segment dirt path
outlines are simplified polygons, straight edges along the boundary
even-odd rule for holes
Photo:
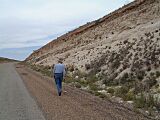
[[[22,80],[16,71],[13,63],[3,63],[5,64],[0,64],[0,120],[45,120],[45,119],[42,113],[39,109],[36,103],[32,97],[31,97],[26,88]]]
[[[109,101],[105,100],[102,100],[102,99],[85,92],[68,86],[63,87],[65,88],[63,89],[67,91],[67,93],[63,93],[61,97],[58,96],[55,87],[53,80],[49,78],[43,76],[39,73],[35,72],[28,68],[22,65],[17,65],[17,70],[21,76],[28,89],[31,94],[35,99],[44,113],[47,120],[146,120],[148,119],[143,116],[144,115],[138,114],[130,110],[120,106],[114,104]]]

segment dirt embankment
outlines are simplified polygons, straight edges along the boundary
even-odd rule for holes
[[[80,90],[64,85],[64,90],[68,92],[64,93],[63,93],[61,97],[58,96],[55,87],[53,80],[50,78],[45,77],[38,73],[33,71],[30,69],[22,65],[17,65],[17,70],[21,76],[30,93],[34,98],[37,102],[39,106],[42,110],[46,116],[47,120],[145,120],[149,119],[140,114],[136,113],[131,110],[119,105],[113,103],[107,100],[103,100],[90,94]]]

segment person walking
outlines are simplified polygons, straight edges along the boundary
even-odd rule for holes
[[[62,90],[62,82],[64,77],[66,73],[65,69],[65,65],[63,64],[63,60],[61,57],[58,61],[58,63],[54,65],[53,73],[55,81],[57,87],[58,95],[61,96]]]

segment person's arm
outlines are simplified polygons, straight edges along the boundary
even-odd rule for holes
[[[55,74],[54,76],[55,70],[55,65],[53,65],[53,76],[55,79]]]
[[[65,81],[66,71],[65,65],[64,64],[63,76],[64,81]]]

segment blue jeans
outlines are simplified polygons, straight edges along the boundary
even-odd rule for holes
[[[63,77],[63,73],[55,73],[54,75],[55,81],[57,88],[59,96],[60,95],[62,91],[62,83]]]

